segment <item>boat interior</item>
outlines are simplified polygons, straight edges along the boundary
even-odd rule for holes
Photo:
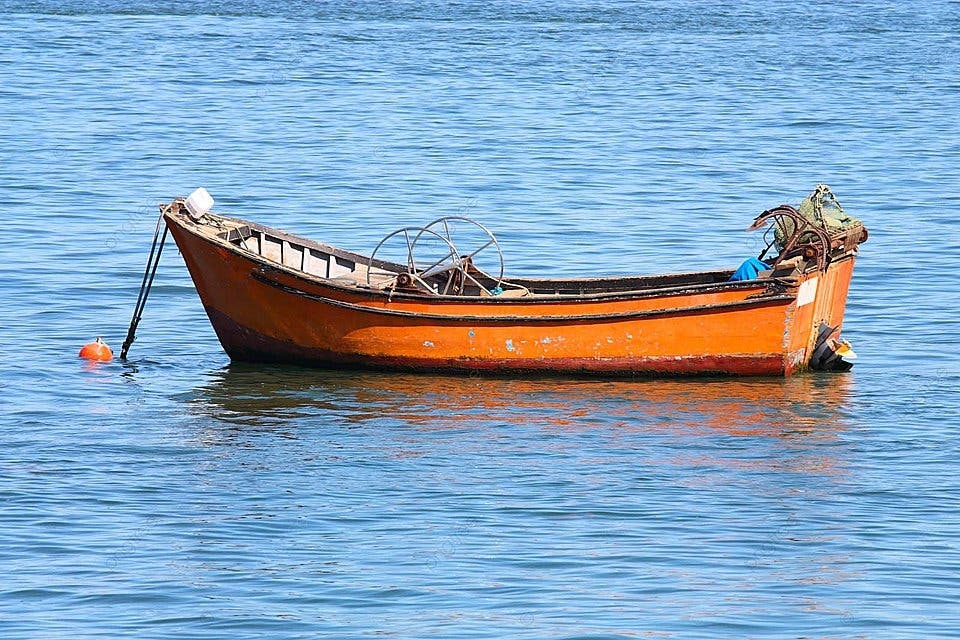
[[[809,236],[824,246],[819,252],[812,249],[811,241],[795,242],[767,261],[773,263],[772,268],[759,271],[753,280],[730,282],[734,270],[723,270],[646,276],[552,279],[505,278],[503,274],[503,256],[496,238],[482,225],[464,217],[443,217],[424,227],[406,227],[389,234],[368,257],[257,224],[206,212],[199,217],[189,216],[199,232],[256,256],[261,260],[343,287],[399,294],[511,298],[585,296],[674,289],[754,288],[766,277],[782,281],[809,268],[825,268],[831,254],[846,248],[842,245],[830,247],[831,238],[822,233]],[[480,239],[468,248],[457,246],[452,231],[454,224],[471,228]],[[406,247],[406,264],[382,259],[381,248],[389,241]],[[440,260],[422,260],[417,252],[428,240],[443,247]],[[171,203],[172,213],[188,216],[181,199]],[[481,253],[488,254],[486,264],[495,266],[481,270],[476,259]],[[762,214],[751,228],[760,228]],[[795,235],[801,232],[795,224]]]
[[[234,225],[217,233],[218,237],[269,262],[346,287],[438,295],[514,298],[536,296],[575,296],[656,289],[726,284],[739,285],[744,283],[728,283],[732,270],[646,276],[619,276],[571,279],[536,279],[495,276],[481,270],[465,257],[451,259],[431,269],[414,270],[403,264],[372,258],[243,221],[234,221]]]

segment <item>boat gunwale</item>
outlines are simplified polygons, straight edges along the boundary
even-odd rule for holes
[[[382,315],[427,320],[505,324],[515,323],[532,324],[546,324],[606,321],[614,321],[707,312],[721,312],[733,309],[750,308],[780,303],[787,306],[794,301],[795,295],[786,294],[767,296],[729,302],[659,309],[616,312],[601,314],[593,314],[538,316],[521,315],[497,316],[440,314],[370,306],[343,301],[310,293],[268,278],[264,272],[253,271],[251,275],[257,281],[285,292],[307,299],[349,310]]]
[[[568,304],[582,302],[607,301],[613,302],[660,297],[673,297],[707,292],[757,289],[760,294],[747,301],[754,302],[775,299],[796,299],[796,293],[783,293],[797,285],[777,279],[699,283],[671,286],[565,295],[561,294],[536,294],[520,297],[433,295],[376,289],[357,282],[345,284],[334,279],[320,276],[271,260],[231,242],[217,234],[199,232],[199,225],[188,219],[184,212],[170,210],[164,216],[201,240],[225,249],[238,256],[260,266],[260,272],[275,271],[316,286],[328,287],[336,291],[374,301],[402,301],[445,305],[462,304],[525,305]],[[214,214],[219,218],[308,248],[320,250],[334,256],[352,260],[357,264],[369,262],[369,257],[303,237],[294,235],[279,229],[242,219]],[[634,278],[681,277],[723,273],[727,270],[720,270],[646,276],[609,276],[575,279],[531,279],[519,278],[519,282],[540,283],[600,284]],[[828,265],[856,256],[852,251],[830,261]],[[374,266],[403,266],[385,261],[374,260]],[[779,290],[765,295],[772,286]],[[529,319],[536,316],[517,316]],[[366,309],[377,308],[357,305]]]
[[[200,237],[212,241],[238,254],[270,267],[310,281],[353,293],[372,294],[376,297],[388,296],[392,299],[407,298],[414,300],[475,302],[492,303],[569,300],[625,294],[668,291],[681,288],[722,286],[732,289],[756,287],[756,281],[714,282],[693,284],[670,287],[655,287],[570,295],[550,294],[535,294],[528,297],[514,298],[491,296],[466,296],[414,293],[397,290],[390,292],[367,286],[357,286],[363,283],[346,285],[331,278],[315,275],[266,258],[236,245],[219,236],[200,233],[183,224],[179,225],[193,232]],[[594,284],[602,287],[604,283],[614,283],[627,279],[675,278],[716,274],[733,274],[733,269],[643,275],[616,275],[579,278],[534,278],[518,277],[505,282],[522,284],[523,286],[538,285],[548,286],[556,284]],[[315,249],[365,265],[370,262],[369,256],[293,234],[280,229],[243,219],[214,214],[220,218],[305,247]],[[374,258],[372,266],[405,269],[404,265]]]

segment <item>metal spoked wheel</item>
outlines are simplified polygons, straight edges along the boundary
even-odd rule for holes
[[[386,252],[388,245],[392,246],[395,255],[400,252],[407,271],[398,274],[386,283],[386,288],[411,285],[428,292],[440,295],[464,295],[468,283],[474,284],[482,291],[499,289],[503,281],[504,263],[501,249],[494,235],[482,225],[468,218],[460,216],[448,216],[437,219],[424,227],[405,227],[388,234],[375,248],[368,261],[367,284],[371,285],[371,275],[378,253]],[[427,281],[431,277],[436,284],[430,285]],[[481,279],[493,281],[492,288],[489,282],[483,283]],[[445,280],[436,278],[443,275],[447,276]]]
[[[392,288],[398,285],[415,284],[427,292],[437,293],[424,279],[424,271],[417,262],[414,252],[415,242],[425,234],[440,241],[448,254],[456,254],[456,248],[443,236],[431,230],[421,227],[404,227],[389,234],[380,241],[371,254],[368,260],[366,279],[368,285],[372,284],[372,274],[377,254],[392,244],[400,243],[400,248],[405,250],[404,262],[406,267],[406,271],[398,273],[386,283],[385,288]]]
[[[477,276],[484,276],[494,281],[493,290],[501,288],[503,282],[504,262],[502,251],[495,236],[483,225],[469,218],[461,216],[444,216],[430,223],[423,228],[425,233],[431,233],[443,237],[452,249],[450,253],[435,261],[424,270],[424,276],[447,272],[450,274],[445,285],[443,293],[461,294],[467,281],[472,282],[483,291],[487,287],[478,280]],[[414,251],[423,234],[413,241]]]

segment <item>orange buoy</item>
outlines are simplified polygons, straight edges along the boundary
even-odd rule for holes
[[[97,337],[96,341],[85,344],[80,350],[79,357],[95,361],[109,361],[113,358],[113,353],[109,346],[102,341],[100,337]]]

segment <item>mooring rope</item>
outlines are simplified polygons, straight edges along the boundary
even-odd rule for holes
[[[129,349],[135,338],[136,331],[142,317],[143,312],[159,263],[168,230],[164,220],[165,213],[169,210],[169,206],[160,213],[157,223],[149,256],[147,262],[140,290],[126,338],[122,345],[120,359],[125,360]],[[163,229],[162,238],[160,234],[161,225]]]

